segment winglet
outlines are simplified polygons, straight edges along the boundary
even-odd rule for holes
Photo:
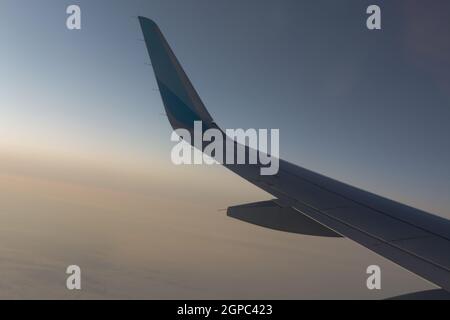
[[[144,37],[144,39],[152,64],[165,109],[171,124],[174,129],[183,128],[191,131],[194,125],[194,121],[202,121],[205,128],[215,125],[213,120],[177,59],[156,23],[153,20],[140,16],[138,17]]]

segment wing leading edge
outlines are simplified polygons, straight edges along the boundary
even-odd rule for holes
[[[277,198],[293,210],[360,244],[442,288],[450,293],[450,221],[436,216],[356,188],[284,161],[280,159],[280,170],[276,176],[263,176],[259,174],[261,165],[224,165],[229,169]],[[203,121],[206,127],[217,127],[156,24],[147,18],[139,17],[139,20],[167,115],[173,128],[183,128],[192,131],[194,121],[199,120]]]

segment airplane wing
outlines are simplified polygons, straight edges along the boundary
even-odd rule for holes
[[[284,161],[280,160],[279,173],[272,176],[260,176],[261,164],[223,165],[245,179],[276,197],[275,201],[237,208],[229,208],[228,215],[235,218],[280,230],[324,236],[343,236],[356,242],[444,289],[450,293],[450,221],[439,217],[356,188]],[[139,20],[168,119],[174,129],[183,128],[192,132],[194,121],[203,121],[205,129],[218,127],[202,103],[198,95],[158,27],[152,20],[139,16]],[[308,219],[294,219],[295,214]],[[258,211],[262,212],[259,218]]]

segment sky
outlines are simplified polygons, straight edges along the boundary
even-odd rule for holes
[[[227,218],[223,209],[236,204],[270,199],[270,196],[219,166],[175,166],[170,162],[171,134],[156,84],[136,17],[141,14],[156,21],[216,122],[223,128],[280,128],[280,152],[283,159],[363,189],[450,219],[450,150],[449,146],[450,128],[450,4],[444,0],[425,5],[423,1],[289,1],[213,1],[202,0],[126,1],[113,0],[76,1],[44,0],[39,2],[3,0],[0,5],[0,219],[2,229],[0,250],[0,298],[360,298],[375,299],[433,287],[426,282],[346,239],[322,239],[267,230]],[[68,292],[65,288],[65,267],[77,263],[86,275],[82,292]],[[365,286],[365,267],[378,263],[383,269],[383,291],[368,291]],[[367,31],[365,9],[376,2],[382,9],[382,31]],[[82,13],[82,30],[66,29],[66,7],[78,3]]]

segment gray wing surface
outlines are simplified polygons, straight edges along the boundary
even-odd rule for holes
[[[292,208],[326,226],[336,232],[360,244],[444,289],[450,292],[450,225],[449,221],[436,216],[381,197],[309,171],[286,162],[281,161],[279,175],[273,177],[263,178],[268,180],[259,182],[260,187],[278,198],[288,202]]]
[[[314,221],[340,235],[350,239],[444,289],[450,292],[450,221],[356,188],[284,161],[280,159],[280,170],[275,176],[263,176],[259,175],[261,165],[223,165],[245,179],[271,194],[288,207],[299,214],[308,217],[307,230],[321,235],[325,233],[309,222]],[[166,113],[173,128],[184,128],[192,132],[193,121],[202,120],[205,124],[205,129],[217,127],[163,36],[157,25],[150,19],[139,17],[140,23],[149,55],[154,69]],[[293,230],[283,220],[283,225],[279,224],[277,229]],[[271,223],[272,219],[267,218],[260,225]]]

